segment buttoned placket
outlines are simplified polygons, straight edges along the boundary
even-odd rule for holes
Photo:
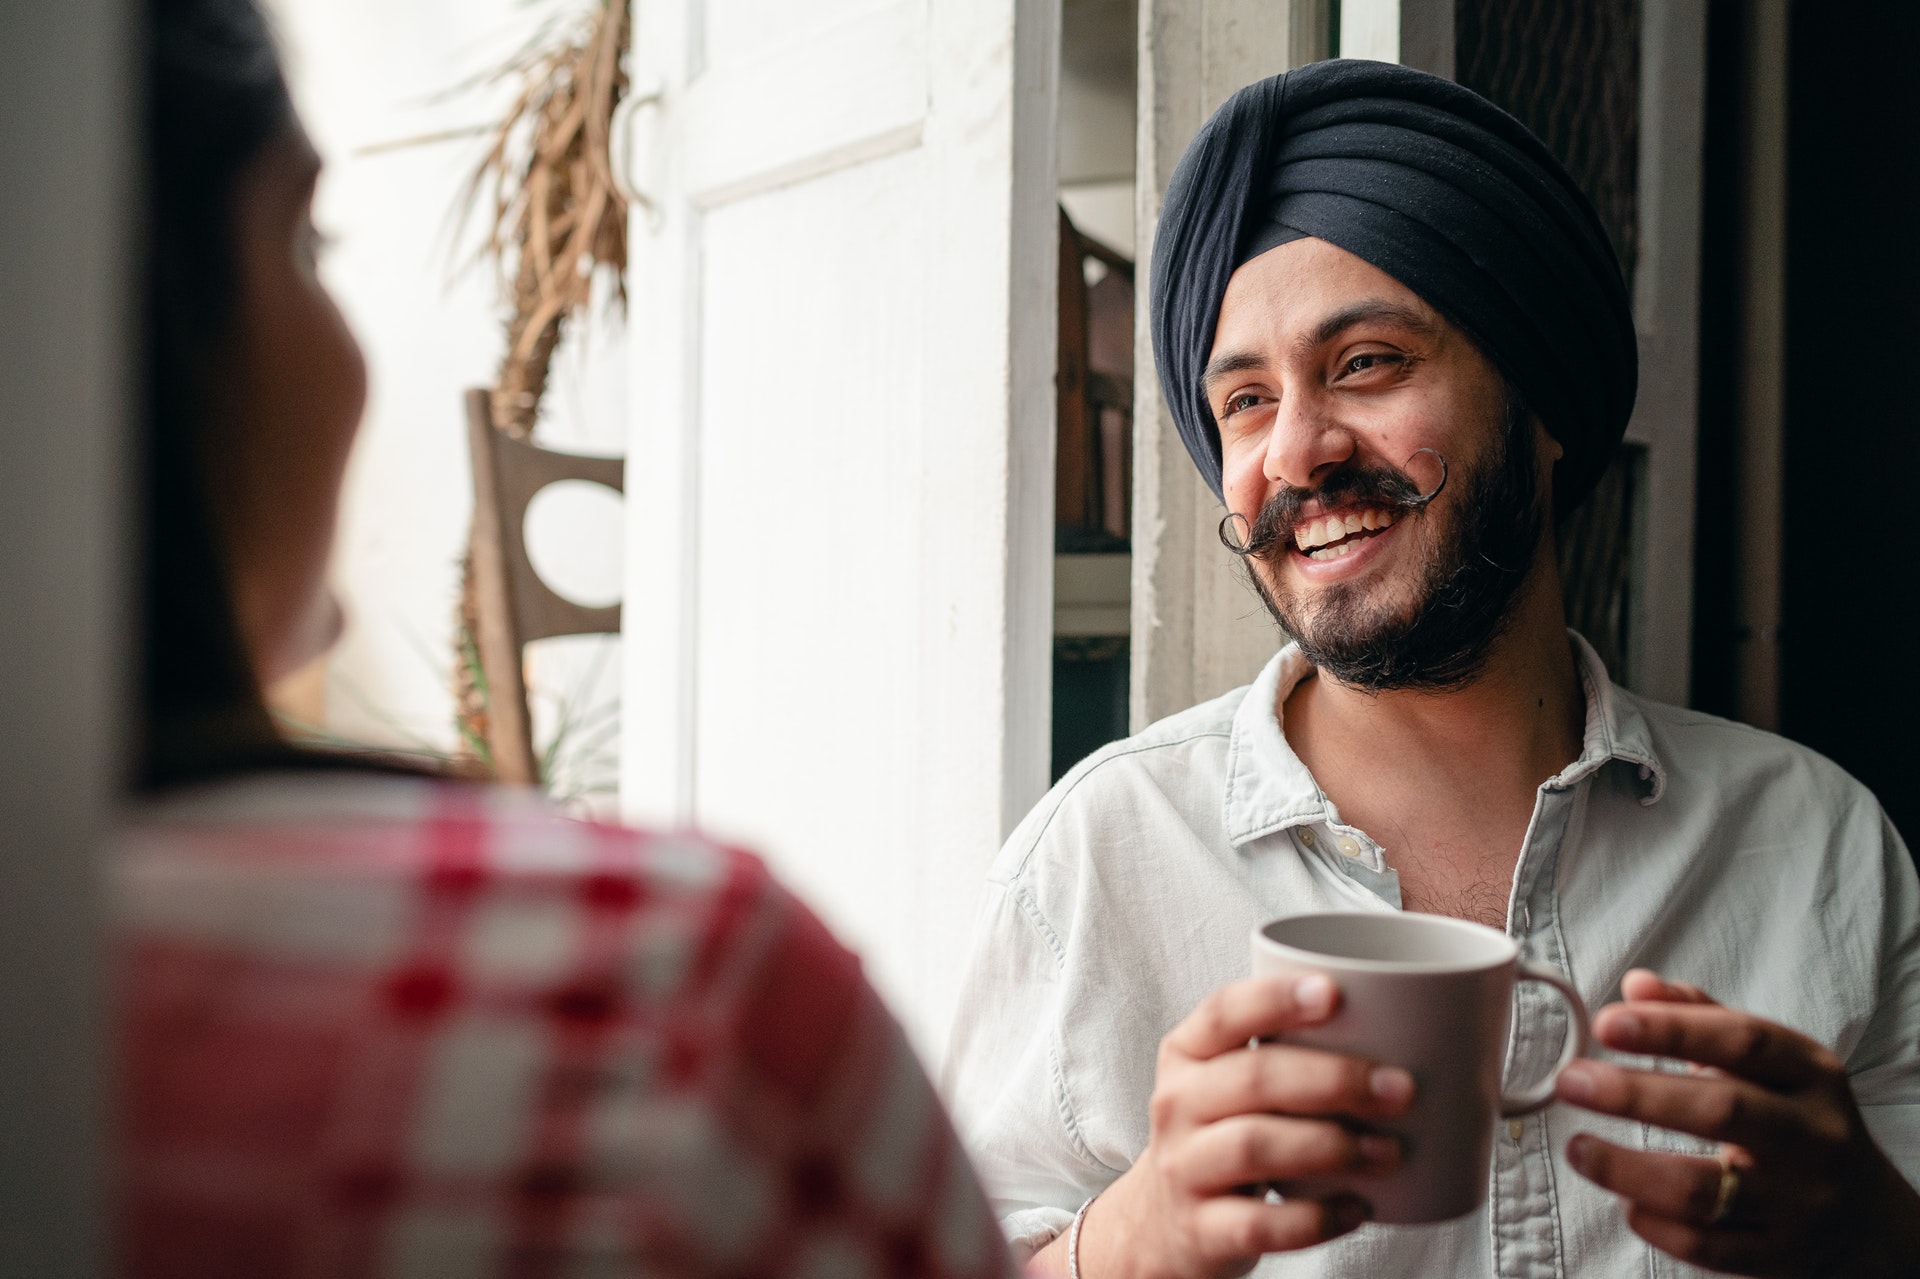
[[[1563,1279],[1566,1273],[1552,1144],[1555,1139],[1544,1112],[1504,1123],[1503,1139],[1494,1141],[1488,1214],[1494,1273],[1504,1279]],[[1593,770],[1577,767],[1541,785],[1515,872],[1507,928],[1524,957],[1568,973],[1558,914],[1557,873],[1563,848]],[[1536,983],[1518,984],[1509,1054],[1509,1085],[1528,1082],[1542,1069],[1550,1069],[1570,1028],[1562,1000]]]
[[[1354,882],[1391,908],[1402,909],[1398,872],[1386,862],[1383,850],[1369,837],[1354,828],[1341,826],[1330,809],[1322,816],[1320,824],[1294,826],[1290,832],[1298,845],[1337,873]]]

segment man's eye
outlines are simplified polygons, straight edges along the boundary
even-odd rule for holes
[[[1258,406],[1261,398],[1251,392],[1230,397],[1225,404],[1224,416],[1231,416],[1239,412],[1252,409]]]
[[[1344,366],[1344,372],[1350,375],[1364,373],[1376,367],[1403,363],[1403,357],[1390,353],[1366,353],[1351,357]]]

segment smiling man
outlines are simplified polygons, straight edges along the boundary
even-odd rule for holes
[[[1385,64],[1331,61],[1258,83],[1236,95],[1196,137],[1169,187],[1153,258],[1152,322],[1163,391],[1189,452],[1226,507],[1221,531],[1290,641],[1252,684],[1105,748],[1070,772],[1014,834],[994,865],[946,1081],[1007,1227],[1037,1272],[1101,1279],[1146,1275],[1546,1276],[1689,1273],[1687,1265],[1764,1275],[1911,1275],[1920,1241],[1920,889],[1902,843],[1869,793],[1824,759],[1768,734],[1634,697],[1564,625],[1554,523],[1588,495],[1626,427],[1636,383],[1635,336],[1620,274],[1591,208],[1552,156],[1514,120],[1453,83]],[[1561,1073],[1558,1104],[1497,1134],[1487,1206],[1460,1221],[1426,1228],[1367,1226],[1366,1180],[1402,1156],[1364,1123],[1408,1106],[1418,1083],[1395,1066],[1251,1041],[1329,1017],[1340,995],[1325,984],[1246,981],[1250,928],[1277,915],[1352,909],[1443,913],[1502,928],[1599,1006],[1596,1058]],[[1523,996],[1509,1070],[1537,1079],[1562,1040],[1564,1013]],[[1270,1201],[1247,1187],[1331,1172],[1347,1173],[1360,1195]]]

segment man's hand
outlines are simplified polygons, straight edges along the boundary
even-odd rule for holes
[[[1079,1271],[1084,1278],[1221,1279],[1246,1273],[1264,1253],[1303,1248],[1348,1232],[1367,1218],[1370,1205],[1352,1196],[1268,1203],[1258,1189],[1267,1183],[1326,1174],[1367,1175],[1397,1168],[1401,1152],[1393,1138],[1358,1134],[1327,1116],[1373,1117],[1399,1114],[1413,1098],[1413,1080],[1404,1070],[1319,1051],[1249,1041],[1325,1021],[1337,1004],[1337,988],[1323,976],[1296,980],[1267,978],[1235,982],[1216,991],[1162,1041],[1149,1113],[1152,1134],[1137,1161],[1092,1204],[1079,1235]],[[1035,1258],[1034,1272],[1066,1274],[1064,1235]]]
[[[1620,1052],[1668,1057],[1695,1063],[1688,1075],[1631,1070],[1595,1061],[1576,1062],[1558,1076],[1558,1096],[1571,1104],[1724,1143],[1720,1160],[1627,1149],[1583,1133],[1571,1139],[1566,1155],[1577,1171],[1626,1200],[1628,1226],[1654,1246],[1696,1266],[1752,1276],[1910,1276],[1920,1272],[1920,1197],[1877,1148],[1865,1129],[1840,1060],[1824,1046],[1785,1027],[1721,1006],[1696,988],[1635,969],[1622,983],[1627,1002],[1606,1007],[1594,1019],[1595,1038]]]

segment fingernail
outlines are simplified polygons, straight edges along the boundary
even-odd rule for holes
[[[1357,1143],[1364,1161],[1371,1165],[1389,1166],[1398,1163],[1400,1151],[1399,1142],[1392,1137],[1368,1134],[1360,1136]]]
[[[1605,1023],[1608,1041],[1618,1045],[1630,1045],[1638,1040],[1644,1029],[1642,1020],[1632,1013],[1622,1012],[1610,1016]]]
[[[1352,1230],[1370,1218],[1372,1214],[1372,1207],[1367,1201],[1357,1198],[1347,1197],[1328,1202],[1325,1206],[1326,1220],[1330,1233],[1342,1233]]]
[[[1589,1139],[1583,1134],[1577,1134],[1569,1142],[1565,1151],[1569,1163],[1575,1170],[1585,1174],[1589,1169],[1591,1151]]]
[[[1589,1070],[1580,1064],[1574,1064],[1562,1069],[1557,1078],[1556,1091],[1562,1099],[1581,1104],[1590,1102],[1596,1094],[1596,1081]]]
[[[1374,1098],[1390,1105],[1403,1105],[1411,1100],[1414,1092],[1414,1082],[1410,1074],[1404,1070],[1392,1067],[1377,1067],[1370,1073],[1369,1086]]]
[[[1335,988],[1331,979],[1323,975],[1316,974],[1300,978],[1295,984],[1294,995],[1298,1011],[1304,1016],[1317,1019],[1329,1016],[1334,1006]]]

